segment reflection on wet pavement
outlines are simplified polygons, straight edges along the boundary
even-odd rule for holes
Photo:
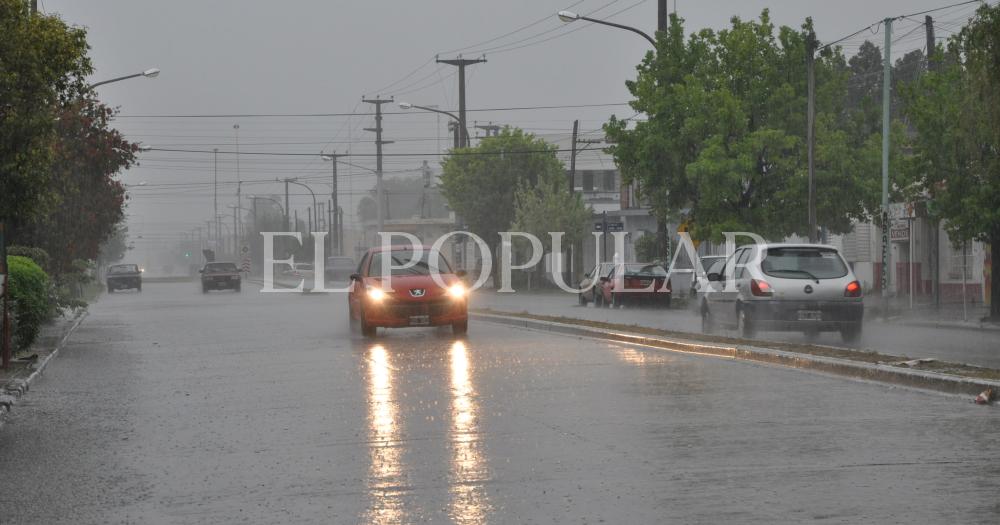
[[[370,465],[368,476],[368,484],[370,499],[366,522],[384,524],[403,523],[403,510],[402,494],[406,484],[401,458],[401,447],[399,443],[398,410],[393,391],[393,371],[388,353],[382,345],[374,345],[368,351],[368,377],[369,443]]]
[[[450,354],[452,402],[451,400],[451,412],[450,445],[452,450],[450,489],[451,494],[450,513],[454,522],[462,524],[476,524],[485,522],[489,507],[483,483],[488,477],[482,445],[477,427],[478,412],[479,408],[472,382],[468,350],[462,341],[456,341],[451,345]]]

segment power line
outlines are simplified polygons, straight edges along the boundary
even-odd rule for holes
[[[273,113],[221,114],[159,114],[117,115],[116,118],[178,119],[183,118],[271,118],[356,117],[375,116],[375,112],[351,112],[347,113],[287,113],[283,114]],[[467,109],[468,112],[486,112],[567,109],[626,106],[630,103],[627,102],[613,103],[578,104],[526,106],[521,106]],[[404,111],[396,111],[392,112],[382,112],[382,115],[422,115],[418,112]]]

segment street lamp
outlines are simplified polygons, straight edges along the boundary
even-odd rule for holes
[[[451,118],[461,127],[461,121],[458,116],[450,112],[426,106],[417,105],[406,102],[399,102],[399,107],[404,110],[413,109],[418,109],[426,111],[445,115]],[[461,139],[455,141],[455,148],[462,147],[468,147],[469,137],[470,136],[468,130],[460,127],[459,135],[462,135]]]
[[[557,15],[560,20],[566,23],[570,23],[578,20],[582,20],[594,23],[631,31],[640,35],[650,42],[655,48],[656,44],[654,39],[646,33],[636,28],[603,20],[587,17],[570,11],[562,10],[564,11],[559,11]]]
[[[297,185],[306,188],[310,193],[312,197],[313,203],[313,213],[315,213],[317,209],[316,204],[317,203],[316,196],[312,189],[307,185],[303,183],[299,182],[294,179],[284,179],[284,182]],[[281,182],[280,178],[275,180]]]
[[[98,86],[106,84],[139,77],[154,78],[158,76],[161,71],[157,68],[151,68],[142,72],[98,82],[90,85],[90,89],[96,88]]]

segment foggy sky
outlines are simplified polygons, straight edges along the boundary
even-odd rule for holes
[[[280,2],[221,0],[43,0],[39,6],[47,13],[59,13],[67,22],[88,28],[97,81],[158,67],[163,71],[157,79],[140,78],[99,87],[101,100],[122,110],[116,125],[129,139],[155,147],[227,151],[235,148],[234,124],[239,124],[240,151],[316,153],[311,157],[240,157],[240,175],[244,194],[279,194],[282,185],[262,182],[276,177],[301,176],[319,194],[329,195],[329,164],[318,157],[319,150],[373,154],[372,134],[360,129],[373,126],[372,117],[272,118],[246,117],[206,118],[136,118],[140,115],[369,112],[372,106],[360,103],[361,96],[395,95],[396,100],[457,109],[457,81],[453,67],[433,64],[434,55],[476,57],[485,53],[488,62],[467,69],[468,108],[624,103],[630,99],[624,86],[649,45],[635,34],[580,22],[562,24],[553,14],[564,8],[589,14],[599,19],[634,5],[611,19],[653,33],[656,21],[655,0],[507,0],[499,2],[464,0],[356,1],[291,0]],[[147,184],[133,190],[128,210],[130,231],[145,238],[136,242],[138,255],[145,258],[177,232],[204,225],[212,216],[212,185],[188,186],[184,183],[213,181],[212,154],[143,152],[141,165],[122,175],[126,184]],[[774,23],[798,28],[807,16],[813,17],[819,40],[827,43],[886,17],[947,5],[947,0],[821,1],[736,0],[695,2],[680,0],[676,7],[689,33],[703,27],[723,28],[733,14],[752,19],[769,6]],[[581,119],[581,130],[593,132],[613,113],[623,118],[634,115],[627,106],[549,110],[473,112],[468,120],[519,126],[566,147],[573,119]],[[407,114],[387,115],[383,124],[390,153],[437,153],[449,146],[445,119],[411,109]],[[357,197],[373,185],[373,177],[363,169],[340,166],[340,187],[346,220],[353,221]],[[235,203],[235,156],[219,155],[219,208]],[[906,35],[917,23],[901,20],[895,34],[903,37],[892,55],[924,47],[922,30]],[[417,169],[424,159],[437,168],[438,157],[387,158],[386,177]],[[961,21],[976,5],[936,13],[943,29]],[[589,151],[578,158],[580,168],[614,167],[604,154]],[[883,35],[865,33],[844,43],[849,56],[866,37],[881,45]],[[312,198],[296,194],[293,204],[302,214]],[[373,157],[345,159],[359,166],[375,166]],[[537,21],[536,25],[492,42],[476,45]],[[420,67],[414,75],[389,89],[379,90]],[[400,112],[396,105],[385,105],[385,111]]]

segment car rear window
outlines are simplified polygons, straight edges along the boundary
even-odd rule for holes
[[[205,267],[205,272],[233,272],[237,271],[236,263],[208,263]]]
[[[764,259],[761,264],[762,271],[767,275],[775,277],[790,279],[830,279],[843,277],[848,274],[848,269],[836,250],[828,248],[796,247],[783,247],[781,248],[769,248]]]
[[[630,263],[625,265],[624,274],[629,275],[654,276],[658,277],[662,276],[666,276],[666,272],[662,266],[655,264],[636,264]]]
[[[109,268],[108,272],[112,274],[125,273],[135,273],[139,271],[137,265],[116,265]]]

